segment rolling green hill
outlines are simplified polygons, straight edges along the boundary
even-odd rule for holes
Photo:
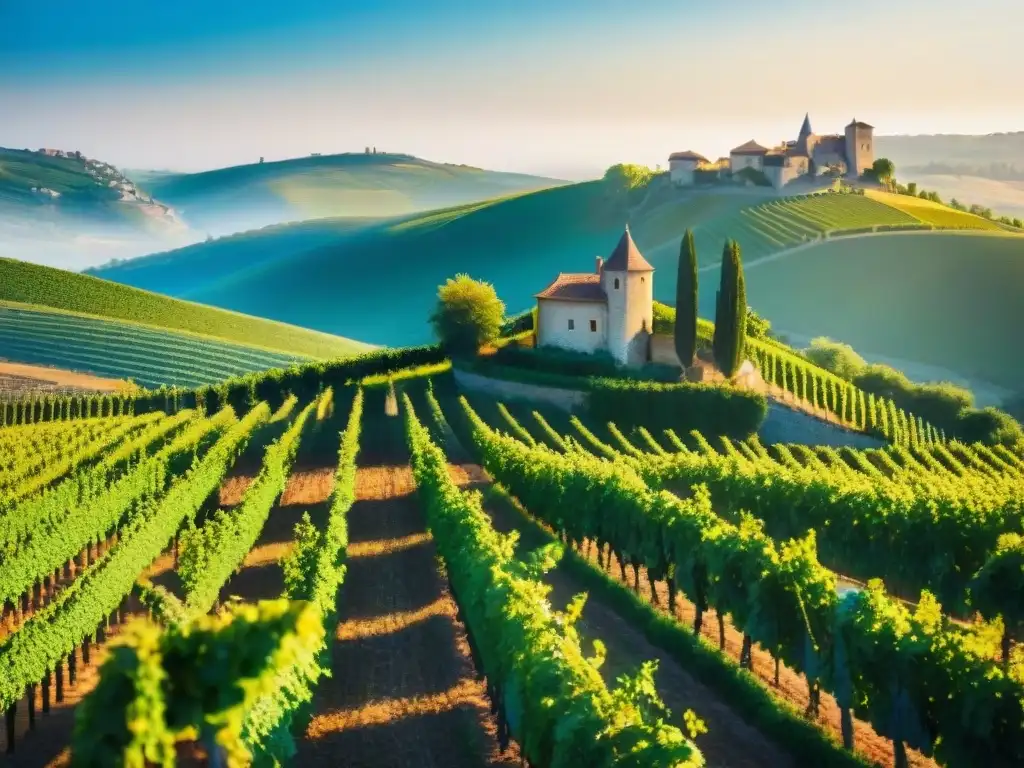
[[[260,229],[222,237],[170,251],[157,253],[84,270],[85,273],[144,289],[186,298],[197,288],[230,276],[238,271],[253,268],[264,262],[296,254],[324,245],[339,242],[378,221],[354,218],[329,218],[289,224],[272,225]]]
[[[823,335],[848,342],[862,353],[906,360],[947,369],[968,378],[979,379],[1019,392],[1024,390],[1024,357],[1020,353],[1020,329],[1024,327],[1024,302],[1020,301],[1024,277],[1024,238],[959,234],[931,233],[890,235],[825,242],[758,265],[751,265],[746,271],[748,301],[780,331],[805,337]],[[702,290],[702,312],[710,313],[714,295]],[[704,281],[718,278],[713,271]]]
[[[340,357],[365,350],[368,345],[323,333],[163,296],[89,276],[8,259],[0,259],[0,356],[21,362],[38,363],[114,377],[130,377],[147,386],[162,383],[194,384],[310,358]]]
[[[635,226],[638,244],[655,259],[674,253],[678,248],[680,233],[688,227],[693,227],[699,258],[702,264],[717,263],[724,240],[730,237],[739,241],[747,262],[824,238],[877,229],[964,229],[1005,233],[1006,227],[981,217],[917,198],[870,190],[863,195],[823,193],[782,198],[754,199],[733,194],[692,192],[664,204],[640,217]]]
[[[974,288],[998,273],[1004,288],[1021,285],[1008,279],[1002,259],[1016,253],[1024,265],[1024,238],[998,229],[988,220],[892,195],[827,194],[779,199],[759,193],[691,191],[629,212],[631,232],[658,274],[655,297],[672,304],[680,234],[687,226],[695,228],[703,271],[702,314],[713,316],[715,269],[725,237],[739,239],[750,274],[752,305],[784,330],[802,337],[828,334],[855,344],[864,352],[937,365],[1006,386],[1017,370],[994,355],[994,347],[979,345],[969,354],[941,355],[930,298],[919,298],[911,267],[888,267],[877,253],[896,263],[906,251],[905,263],[927,271],[926,255],[935,252],[936,264],[962,264],[970,275],[981,264],[974,282],[961,275],[951,285],[971,295],[957,302],[943,293],[943,323],[960,324],[972,335],[984,336],[994,316],[969,308],[989,300]],[[425,320],[435,300],[435,286],[460,271],[494,283],[510,312],[522,311],[559,271],[591,271],[597,255],[607,256],[616,243],[627,216],[623,202],[602,182],[590,182],[389,221],[366,221],[308,249],[301,246],[298,226],[223,241],[214,258],[211,244],[141,260],[136,273],[127,266],[101,274],[204,302],[384,345],[418,344],[431,340],[431,331]],[[834,322],[825,322],[829,308],[826,297],[851,285],[847,300],[872,308],[874,331],[860,331],[853,309]],[[864,269],[860,280],[831,276],[813,257],[841,247],[852,270]],[[818,288],[789,279],[791,264],[814,265]],[[989,306],[1016,318],[1015,308],[995,294]],[[965,228],[960,235],[912,230],[944,225]],[[273,238],[280,248],[253,250],[263,237]],[[882,298],[890,290],[908,294],[901,304]],[[891,236],[870,231],[885,227],[911,229]],[[205,276],[204,252],[215,275]],[[872,235],[843,239],[850,230]],[[801,311],[783,312],[787,300]],[[899,324],[899,334],[882,329]]]
[[[126,264],[113,270],[99,270],[96,274],[162,291],[186,282],[177,268],[179,256],[188,258],[181,270],[192,277],[191,286],[177,294],[196,301],[250,313],[258,306],[260,315],[345,336],[341,329],[371,343],[397,346],[430,340],[430,330],[425,320],[435,298],[435,286],[460,270],[494,282],[513,310],[521,309],[553,276],[553,270],[593,269],[594,257],[612,248],[626,218],[600,182],[591,182],[369,224],[316,247],[291,251],[282,246],[277,256],[253,263],[247,260],[252,244],[233,237],[223,242],[237,244],[235,252],[219,250],[217,260],[229,259],[240,267],[235,272],[207,279],[201,266],[204,245],[144,260],[150,264],[131,272]],[[284,233],[297,231],[291,226],[273,235],[283,244]]]
[[[162,384],[193,387],[246,373],[308,360],[308,356],[274,352],[239,344],[233,344],[182,332],[162,330],[127,322],[110,320],[31,305],[0,302],[0,359],[91,373],[99,376],[128,379],[147,387],[157,387]]]
[[[147,177],[143,186],[154,196],[173,205],[190,225],[215,234],[236,232],[269,224],[332,216],[361,217],[392,217],[559,185],[561,181],[527,175],[489,171],[466,166],[435,163],[407,155],[350,153],[244,165],[191,174],[154,174]]]

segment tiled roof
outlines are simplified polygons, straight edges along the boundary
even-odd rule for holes
[[[864,122],[853,120],[849,125],[857,128],[866,129],[872,129],[874,127]]]
[[[752,139],[749,141],[731,150],[730,154],[737,155],[760,155],[765,154],[768,150]]]
[[[539,299],[553,299],[589,302],[606,302],[606,295],[600,283],[600,275],[593,273],[560,273],[556,279],[546,288],[534,296]]]
[[[649,264],[639,251],[632,238],[627,225],[623,234],[614,250],[604,265],[604,269],[608,271],[653,271],[653,267]]]
[[[673,153],[669,156],[669,160],[689,160],[701,162],[707,162],[706,158],[699,154],[689,150]]]

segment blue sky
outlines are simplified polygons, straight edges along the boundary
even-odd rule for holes
[[[1024,3],[1001,0],[868,0],[850,4],[821,0],[700,0],[546,0],[437,1],[181,0],[159,3],[118,0],[0,0],[0,146],[73,148],[125,167],[191,170],[306,154],[360,150],[367,144],[437,160],[568,177],[585,176],[617,161],[664,163],[669,152],[689,148],[714,157],[752,137],[766,144],[793,137],[807,109],[817,132],[836,132],[853,117],[868,121],[882,134],[1024,130],[1024,102],[1017,79],[1024,59],[1013,32],[1024,27]]]

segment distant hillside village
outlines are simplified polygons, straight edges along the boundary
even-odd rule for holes
[[[127,178],[114,166],[104,162],[85,157],[80,151],[69,151],[47,148],[38,149],[38,154],[50,157],[62,158],[80,161],[84,166],[86,173],[94,179],[101,186],[105,186],[118,192],[122,202],[132,202],[153,203],[152,198],[140,192],[132,181]],[[48,196],[55,199],[60,197],[61,193],[45,187],[32,187],[32,192],[41,195]]]
[[[728,158],[723,157],[713,162],[693,151],[674,152],[669,158],[670,177],[673,184],[682,187],[732,180],[748,184],[764,184],[779,189],[798,179],[809,180],[819,176],[858,178],[874,164],[873,126],[855,119],[846,126],[843,134],[817,135],[813,131],[807,114],[796,139],[784,141],[772,148],[760,145],[753,139],[731,150]]]

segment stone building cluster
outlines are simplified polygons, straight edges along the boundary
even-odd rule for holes
[[[669,156],[670,179],[677,186],[693,186],[701,174],[716,179],[736,178],[745,169],[762,174],[772,186],[778,189],[799,178],[816,176],[828,173],[857,178],[874,163],[873,126],[855,119],[846,126],[843,134],[818,135],[813,133],[808,114],[804,120],[796,140],[787,140],[770,149],[751,140],[731,150],[728,158],[720,158],[714,162],[693,151],[676,152]]]

